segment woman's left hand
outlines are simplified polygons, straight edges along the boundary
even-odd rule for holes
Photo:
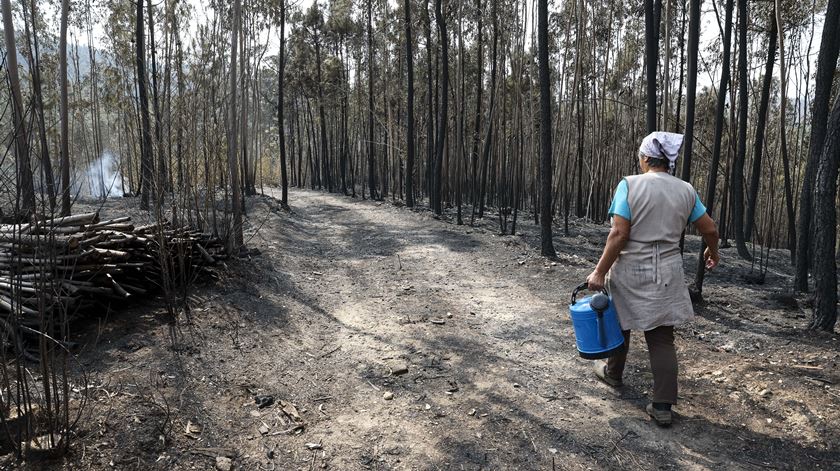
[[[599,291],[604,289],[605,283],[605,275],[600,273],[596,269],[587,277],[588,289],[592,291]]]

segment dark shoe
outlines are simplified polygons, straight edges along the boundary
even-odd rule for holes
[[[594,371],[597,377],[603,382],[610,386],[615,387],[620,387],[623,385],[623,381],[620,379],[616,379],[606,374],[607,365],[605,361],[597,360],[594,365]]]
[[[672,412],[669,410],[659,410],[655,408],[652,403],[647,405],[646,410],[649,415],[659,426],[666,427],[671,425],[672,421]]]

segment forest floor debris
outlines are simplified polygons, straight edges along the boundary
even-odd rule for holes
[[[120,215],[101,221],[98,210],[57,218],[34,217],[26,223],[0,225],[0,334],[5,339],[12,339],[12,325],[6,322],[10,316],[17,315],[23,338],[24,354],[33,361],[39,356],[25,349],[34,347],[45,325],[55,325],[55,331],[47,331],[47,335],[55,334],[62,322],[61,315],[71,321],[76,317],[98,311],[113,301],[126,301],[143,298],[149,293],[160,289],[166,283],[176,287],[181,282],[188,283],[201,271],[227,257],[220,239],[185,226],[175,225],[165,222],[135,226],[130,216]],[[46,313],[54,318],[45,321],[38,313]]]
[[[257,252],[229,263],[230,277],[195,287],[191,323],[180,325],[182,348],[173,351],[161,301],[110,315],[104,324],[76,325],[81,364],[94,388],[87,388],[93,405],[69,457],[45,467],[77,469],[343,469],[761,469],[837,469],[840,465],[840,338],[805,330],[809,312],[806,299],[789,297],[788,252],[772,250],[764,284],[744,284],[752,266],[735,258],[734,249],[725,249],[721,268],[709,276],[695,322],[677,331],[682,385],[674,427],[664,431],[651,423],[644,411],[651,380],[644,342],[634,335],[624,387],[614,391],[595,380],[588,362],[578,358],[566,306],[570,292],[596,263],[608,227],[571,220],[570,237],[557,233],[558,262],[548,263],[539,256],[539,228],[521,218],[519,236],[499,235],[495,219],[489,216],[477,227],[453,225],[449,213],[439,221],[426,211],[296,189],[291,194],[292,212],[276,211],[277,202],[267,197],[249,198],[246,235]],[[695,267],[699,240],[688,237],[686,271]],[[275,396],[275,402],[260,409],[254,397]],[[398,362],[407,366],[406,374],[391,374]]]

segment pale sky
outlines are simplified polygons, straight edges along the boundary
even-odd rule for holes
[[[706,47],[720,37],[720,33],[715,14],[708,2],[704,2],[704,8],[701,20],[701,61],[699,65],[698,88],[713,86],[717,87],[719,80],[719,74],[716,70],[710,71],[705,68],[703,61],[710,64],[715,62],[717,58],[709,57]],[[199,24],[206,23],[213,10],[205,6],[205,2],[201,0],[186,0],[193,8],[193,16],[188,25],[185,39],[191,40],[195,36]],[[270,31],[262,32],[262,40],[268,43],[268,55],[275,54],[279,46],[278,30],[274,28]],[[58,33],[58,17],[57,5],[53,5],[43,11],[54,34]],[[810,54],[815,62],[821,38],[823,18],[819,15]],[[106,20],[94,18],[95,23],[93,32],[94,40],[100,47],[104,46],[105,37],[102,23]],[[87,46],[86,33],[71,28],[70,34],[76,38],[81,46]],[[535,0],[528,3],[527,23],[527,31],[531,31],[533,26],[531,22]],[[301,9],[309,8],[314,0],[290,0],[292,4]],[[790,45],[786,40],[786,58],[789,62],[796,51],[789,51]],[[795,81],[791,80],[789,84],[789,93],[794,93]],[[774,75],[778,78],[780,74],[777,54],[777,64],[774,70]],[[391,7],[395,9],[398,0],[388,0]],[[531,35],[529,32],[526,36],[526,48],[530,43]],[[763,60],[760,70],[754,70],[754,75],[759,76],[763,67]],[[679,50],[675,50],[671,52],[673,56],[679,55]],[[790,70],[791,78],[798,71]],[[756,44],[758,48],[767,47],[763,44]],[[160,5],[162,0],[156,0],[155,4]],[[718,11],[722,17],[724,11]],[[808,43],[806,38],[802,43]]]

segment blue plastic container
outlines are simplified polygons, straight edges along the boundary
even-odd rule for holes
[[[575,334],[577,347],[581,357],[588,359],[601,359],[610,357],[620,353],[624,350],[624,339],[613,302],[604,291],[603,295],[588,296],[578,301],[577,295],[588,287],[585,283],[576,288],[572,295],[571,303],[569,308]],[[599,309],[594,309],[591,303],[596,305]],[[592,303],[594,297],[596,302]]]

